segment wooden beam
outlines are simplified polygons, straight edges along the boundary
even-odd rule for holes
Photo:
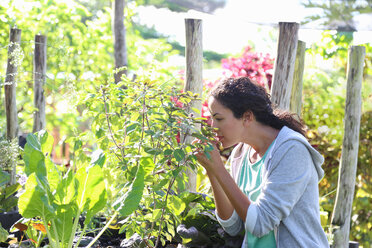
[[[301,116],[302,98],[303,78],[305,59],[306,43],[302,41],[299,40],[298,42],[295,62],[295,66],[292,86],[290,104],[290,111],[297,114],[300,118]]]
[[[331,221],[332,228],[332,232],[334,235],[334,242],[333,247],[341,248],[345,248],[349,247],[350,220],[351,216],[356,177],[359,143],[359,137],[361,113],[362,101],[361,93],[362,87],[363,67],[365,55],[365,47],[361,46],[350,46],[348,53],[347,82],[347,92],[345,108],[344,129],[344,133],[341,158],[339,170],[338,185],[335,205]]]
[[[186,80],[184,88],[184,92],[190,91],[199,95],[200,99],[202,96],[203,87],[202,68],[203,59],[202,36],[202,21],[198,19],[185,19],[186,43]],[[188,190],[195,192],[196,190],[196,173],[190,170],[186,170],[186,174],[188,177]],[[202,104],[201,100],[196,100],[191,103],[191,107],[198,109],[200,113],[197,113],[191,109],[189,109],[189,112],[194,114],[194,116],[200,116],[201,111]],[[192,136],[186,137],[186,142],[190,143],[192,140]]]
[[[46,125],[45,108],[45,102],[44,87],[46,80],[46,46],[47,40],[46,36],[40,35],[36,35],[35,38],[34,61],[34,105],[38,110],[34,112],[34,116],[33,133],[37,132],[43,129],[45,129]]]
[[[273,82],[271,90],[271,99],[274,104],[279,108],[283,110],[289,110],[293,76],[294,72],[296,54],[297,50],[298,35],[299,23],[293,23],[279,22],[279,35],[277,52],[277,56],[275,61],[274,70]]]
[[[114,39],[114,47],[115,69],[119,69],[114,75],[116,83],[120,82],[123,74],[127,75],[128,57],[127,53],[126,36],[126,30],[124,22],[125,16],[124,17],[125,0],[114,0],[113,3],[113,27],[112,27]]]
[[[8,49],[8,59],[7,66],[5,83],[4,87],[5,99],[6,119],[7,123],[7,134],[6,134],[8,141],[13,139],[18,138],[18,120],[17,116],[16,95],[16,87],[17,83],[16,81],[18,66],[17,50],[21,49],[20,48],[21,34],[21,30],[13,27],[10,31],[10,43]]]

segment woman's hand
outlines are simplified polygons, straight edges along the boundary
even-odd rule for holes
[[[208,171],[212,171],[216,169],[219,165],[223,165],[221,157],[219,152],[217,148],[217,141],[210,141],[213,147],[213,150],[208,152],[210,156],[210,158],[208,158],[204,151],[200,148],[199,148],[195,151],[195,155],[199,163]],[[203,142],[197,139],[192,142],[192,144],[201,143]],[[206,144],[205,141],[204,144]]]

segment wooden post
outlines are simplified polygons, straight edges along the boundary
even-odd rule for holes
[[[18,66],[17,55],[17,49],[20,49],[21,34],[21,30],[13,27],[10,31],[10,42],[8,50],[8,58],[6,74],[5,85],[4,84],[5,100],[6,117],[7,125],[7,139],[10,140],[18,138],[18,120],[17,116],[16,95],[16,79]]]
[[[355,181],[357,166],[359,142],[359,137],[361,113],[361,106],[362,102],[361,94],[363,71],[363,66],[365,55],[365,47],[361,46],[350,46],[348,55],[347,80],[347,91],[344,124],[344,134],[341,158],[338,181],[337,195],[331,222],[332,224],[332,232],[334,235],[334,242],[333,247],[342,248],[342,247],[347,248],[349,244],[350,218],[351,216],[353,199],[354,195]]]
[[[293,23],[279,22],[279,35],[277,51],[277,55],[275,63],[274,68],[273,84],[271,90],[271,99],[274,104],[279,108],[283,110],[289,110],[293,76],[294,72],[296,52],[297,48],[299,23]]]
[[[45,99],[43,86],[45,85],[46,77],[46,44],[47,40],[46,36],[40,35],[36,35],[35,38],[34,62],[34,105],[38,110],[34,112],[34,116],[33,133],[37,132],[45,128],[46,124],[45,111]]]
[[[19,55],[20,48],[21,34],[21,30],[13,27],[10,31],[10,42],[8,50],[8,57],[6,75],[5,83],[4,87],[5,99],[6,119],[7,125],[7,132],[6,134],[8,141],[12,142],[14,139],[18,139],[18,133],[19,131],[17,114],[16,97],[16,85],[17,87],[16,79],[19,60],[20,59],[16,57]],[[9,184],[11,185],[15,184],[16,180],[16,162],[14,162],[10,165],[11,169],[10,173],[11,175]]]
[[[302,92],[303,80],[303,76],[305,60],[306,43],[302,41],[299,40],[298,42],[296,55],[294,72],[293,79],[291,94],[290,105],[290,111],[297,114],[300,118],[301,116]]]
[[[202,21],[198,19],[185,19],[186,43],[186,80],[184,88],[184,92],[190,91],[199,95],[199,98],[201,98],[203,89],[202,70],[203,57],[202,38]],[[187,170],[186,173],[189,179],[188,186],[188,191],[196,191],[196,173],[190,170]],[[202,104],[200,99],[192,102],[192,107],[197,109],[201,111]],[[190,143],[192,141],[192,137],[186,137],[186,142]],[[194,116],[200,116],[200,113],[196,113],[190,109],[190,113],[193,112]]]
[[[123,69],[122,67],[127,67],[128,63],[126,43],[126,31],[124,23],[124,14],[125,0],[114,0],[113,5],[113,24],[114,48],[115,68],[120,70],[114,74],[115,79],[115,83],[121,82],[121,77],[123,74],[127,74],[127,69]]]

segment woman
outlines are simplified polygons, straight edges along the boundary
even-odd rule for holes
[[[226,170],[216,147],[211,153],[211,159],[207,158],[203,152],[196,153],[197,158],[200,164],[205,168],[211,183],[215,201],[217,218],[226,232],[233,236],[245,229],[245,238],[241,247],[312,247],[329,247],[327,239],[320,223],[318,182],[323,176],[322,164],[324,159],[306,140],[303,125],[288,113],[274,113],[270,99],[264,88],[251,82],[249,78],[243,77],[236,79],[227,79],[215,87],[211,92],[209,100],[209,108],[213,119],[212,126],[216,128],[217,140],[226,148],[237,144],[227,162],[231,169],[231,174]]]

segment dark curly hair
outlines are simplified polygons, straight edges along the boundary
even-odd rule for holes
[[[218,101],[224,106],[231,110],[236,118],[240,119],[246,111],[251,111],[254,115],[257,121],[265,125],[267,125],[280,130],[284,125],[300,133],[306,137],[305,127],[302,121],[298,115],[281,110],[273,108],[273,105],[270,99],[270,95],[266,92],[265,88],[253,82],[247,77],[241,77],[239,78],[229,78],[222,81],[211,90],[210,95]]]

